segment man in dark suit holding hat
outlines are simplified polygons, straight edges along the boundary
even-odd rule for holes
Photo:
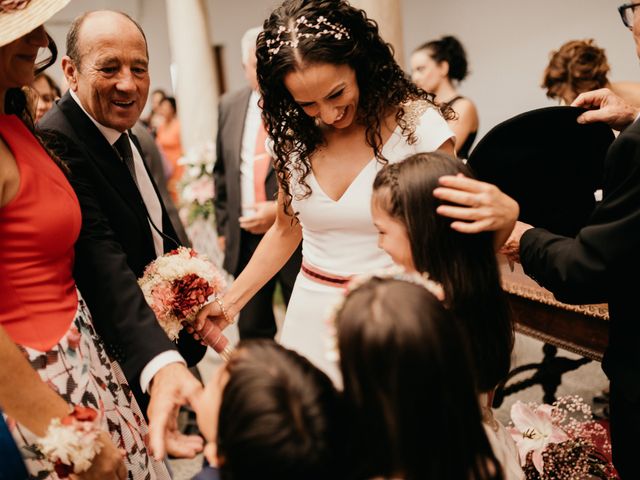
[[[561,301],[569,303],[608,303],[610,316],[609,344],[602,365],[611,383],[610,412],[613,461],[622,479],[638,478],[640,470],[637,457],[638,437],[640,430],[640,291],[640,140],[640,110],[627,104],[606,88],[579,95],[572,105],[591,109],[577,118],[579,123],[604,122],[621,133],[608,150],[604,164],[603,197],[586,224],[572,239],[518,221],[502,250],[513,260],[520,260],[526,273],[552,292]],[[493,186],[472,180],[443,177],[436,195],[441,199],[464,205],[464,207],[440,206],[439,213],[459,220],[451,225],[462,231],[472,233],[484,230],[496,230],[502,233],[509,229],[518,215],[518,209],[510,207],[507,197]],[[633,33],[640,57],[640,2],[619,7],[624,23]]]
[[[71,170],[70,180],[79,200],[82,212],[82,229],[75,247],[75,279],[91,311],[95,326],[112,358],[120,363],[138,402],[144,410],[150,396],[149,416],[153,447],[157,456],[163,456],[164,444],[161,439],[165,423],[177,410],[176,406],[199,394],[202,386],[187,369],[186,363],[194,364],[202,358],[205,348],[188,335],[181,335],[177,347],[162,330],[137,283],[146,265],[160,255],[177,246],[176,233],[154,183],[144,163],[135,137],[130,130],[138,119],[146,101],[149,85],[147,43],[141,27],[125,14],[111,11],[97,11],[83,14],[74,21],[67,36],[67,55],[62,58],[62,67],[70,88],[39,124],[51,146]],[[202,448],[201,441],[172,432],[171,452],[177,455],[192,456]]]

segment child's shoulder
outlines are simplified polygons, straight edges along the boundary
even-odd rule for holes
[[[207,465],[195,476],[194,476],[192,480],[220,480],[220,477],[218,469]]]

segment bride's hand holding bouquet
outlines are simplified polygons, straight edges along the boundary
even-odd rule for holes
[[[222,334],[222,330],[230,323],[233,317],[229,317],[220,297],[226,286],[221,272],[204,256],[199,255],[192,249],[184,247],[179,248],[159,257],[148,265],[139,283],[147,301],[154,312],[160,324],[171,340],[177,340],[180,331],[186,326],[189,331],[195,330],[198,337],[203,343],[211,347],[224,358],[227,359],[232,349],[227,338]],[[214,322],[203,318],[198,312],[204,307],[216,306],[225,323]],[[196,322],[196,315],[203,319]],[[210,305],[204,305],[210,301]]]

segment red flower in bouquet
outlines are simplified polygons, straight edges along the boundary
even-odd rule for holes
[[[197,313],[210,298],[220,295],[225,287],[225,283],[223,277],[216,267],[205,257],[197,254],[192,248],[180,247],[158,258],[148,265],[139,283],[147,301],[155,313],[158,321],[171,340],[176,340],[185,324],[193,324]],[[203,340],[218,352],[228,354],[227,347],[228,341],[217,327],[212,326]]]
[[[185,319],[197,312],[206,301],[215,291],[208,281],[200,277],[193,273],[173,281],[172,288],[174,296],[172,305],[174,314],[180,319]]]

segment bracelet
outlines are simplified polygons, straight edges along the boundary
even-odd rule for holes
[[[224,317],[225,321],[228,325],[235,323],[234,319],[230,319],[228,313],[221,297],[217,296],[213,299],[219,306]]]
[[[100,430],[98,423],[98,412],[92,408],[76,405],[71,413],[62,419],[56,418],[52,419],[45,436],[37,440],[37,446],[40,453],[54,465],[54,469],[59,478],[67,478],[72,474],[78,474],[86,471],[91,467],[93,459],[102,449],[101,443],[97,441]]]

